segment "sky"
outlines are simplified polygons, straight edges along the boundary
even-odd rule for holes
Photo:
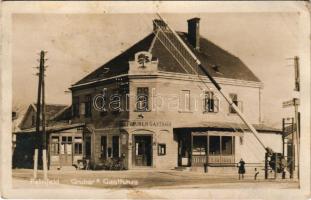
[[[152,31],[152,20],[156,16],[151,14],[13,14],[12,60],[13,64],[13,105],[26,106],[36,101],[37,85],[38,80],[36,75],[40,50],[47,50],[46,91],[46,103],[71,104],[71,94],[67,92],[70,86],[144,37]],[[291,99],[293,95],[294,82],[293,57],[299,55],[299,13],[282,13],[221,13],[167,14],[163,15],[174,29],[180,31],[187,31],[187,19],[194,17],[200,17],[200,34],[219,46],[241,59],[255,74],[265,84],[262,94],[263,118],[265,123],[272,126],[280,126],[281,118],[284,114],[282,102]]]

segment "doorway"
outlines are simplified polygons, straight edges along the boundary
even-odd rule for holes
[[[134,154],[133,158],[133,162],[135,165],[136,166],[152,166],[152,136],[148,135],[135,135],[134,138],[133,154]]]
[[[71,166],[73,161],[72,156],[72,136],[62,136],[60,150],[60,162],[62,166]]]

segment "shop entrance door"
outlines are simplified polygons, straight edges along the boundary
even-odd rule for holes
[[[72,164],[73,159],[72,158],[72,136],[62,136],[60,152],[60,160],[61,166],[71,166]]]
[[[144,135],[145,136],[134,136],[134,150],[133,148],[134,157],[133,155],[135,165],[138,166],[152,166],[152,136],[148,136]]]

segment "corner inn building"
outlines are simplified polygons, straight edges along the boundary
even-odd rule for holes
[[[246,128],[235,112],[217,92],[208,78],[204,76],[199,76],[187,72],[165,45],[157,36],[159,27],[155,25],[157,21],[165,31],[166,23],[155,20],[153,32],[70,87],[72,94],[72,123],[85,123],[85,128],[83,132],[83,151],[84,157],[89,158],[92,165],[97,165],[110,158],[124,157],[127,169],[142,168],[171,169],[178,167],[187,167],[202,170],[204,164],[208,163],[209,171],[220,168],[225,169],[233,168],[242,157],[248,163],[263,165],[265,152],[255,138]],[[188,32],[176,32],[191,50],[200,60],[202,64],[229,95],[251,123],[255,126],[266,146],[270,147],[276,152],[282,152],[282,136],[280,130],[262,124],[262,92],[263,84],[249,68],[237,57],[224,50],[200,35],[200,18],[188,19]],[[211,89],[204,88],[204,81]]]

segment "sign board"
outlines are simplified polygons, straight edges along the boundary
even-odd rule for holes
[[[299,105],[300,104],[300,100],[296,98],[294,98],[291,100],[283,102],[283,108],[289,107],[292,106]]]
[[[120,126],[125,127],[169,127],[171,126],[171,122],[169,121],[138,121],[134,120],[136,121],[122,121],[120,122]]]
[[[285,126],[283,130],[284,132],[284,136],[286,137],[291,134],[295,132],[296,130],[296,126],[294,123],[293,125]]]

